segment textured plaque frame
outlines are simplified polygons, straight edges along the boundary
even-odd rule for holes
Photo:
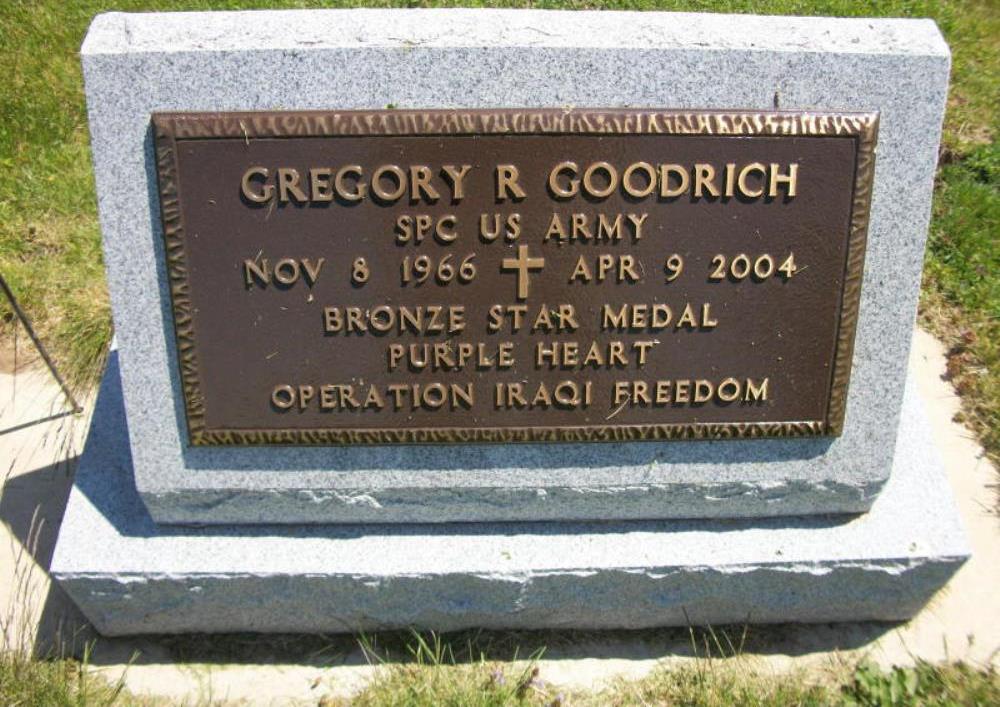
[[[459,110],[308,111],[153,114],[153,123],[161,215],[178,363],[190,444],[199,445],[413,444],[440,443],[710,439],[839,435],[843,427],[863,273],[879,116],[875,113],[842,112],[686,111],[639,109],[587,109]],[[845,268],[827,409],[824,419],[783,422],[620,424],[573,426],[369,428],[286,428],[252,429],[208,428],[205,423],[205,401],[200,381],[185,244],[185,231],[178,180],[177,140],[201,139],[366,136],[595,134],[613,135],[658,134],[679,135],[837,137],[855,140],[856,157]]]

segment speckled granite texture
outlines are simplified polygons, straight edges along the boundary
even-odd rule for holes
[[[135,491],[116,356],[111,357],[90,433],[69,500],[50,571],[100,632],[107,634],[252,631],[333,632],[416,626],[440,630],[468,628],[633,628],[663,625],[906,619],[915,613],[964,561],[969,552],[955,507],[915,391],[906,391],[893,476],[868,515],[787,519],[394,525],[260,526],[171,527],[154,524]]]
[[[352,10],[258,13],[103,15],[95,19],[82,49],[101,220],[136,480],[140,494],[156,521],[167,523],[279,522],[290,523],[766,516],[865,511],[889,477],[900,411],[949,69],[949,52],[934,24],[928,21],[816,19],[651,13],[436,10],[390,11]],[[881,121],[867,260],[844,435],[837,439],[565,445],[360,448],[186,448],[162,249],[149,122],[153,110],[341,109],[382,108],[390,104],[403,108],[587,106],[610,107],[879,110]]]

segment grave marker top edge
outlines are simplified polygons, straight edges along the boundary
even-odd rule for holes
[[[580,47],[619,49],[653,49],[805,52],[830,52],[852,54],[950,56],[949,48],[935,23],[930,19],[806,17],[622,11],[594,12],[535,10],[473,9],[332,9],[162,13],[105,13],[95,17],[80,51],[84,55],[148,52],[197,52],[254,49],[296,49],[403,47],[413,49],[487,47]]]

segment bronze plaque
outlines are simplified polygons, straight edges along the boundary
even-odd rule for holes
[[[838,434],[842,427],[861,284],[878,114],[535,109],[157,114],[153,118],[162,215],[179,363],[191,444],[351,444],[736,438]]]

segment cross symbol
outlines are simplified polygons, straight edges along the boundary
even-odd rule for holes
[[[529,288],[529,270],[540,270],[545,266],[545,261],[544,257],[533,258],[528,256],[528,246],[524,245],[520,245],[518,249],[518,258],[506,258],[502,260],[501,267],[502,271],[517,270],[517,299],[527,299]]]

